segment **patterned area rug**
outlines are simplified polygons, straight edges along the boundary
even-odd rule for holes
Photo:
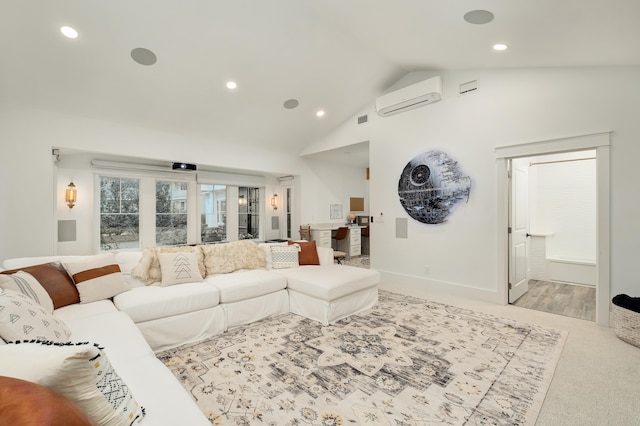
[[[534,425],[566,338],[566,332],[520,323],[421,299],[380,291],[380,305],[328,327],[293,314],[288,314],[256,323],[195,344],[159,353],[158,358],[168,366],[213,424],[220,425]]]
[[[366,255],[360,255],[362,256],[353,257],[349,259],[344,261],[344,264],[352,266],[366,268],[370,268],[370,257]]]

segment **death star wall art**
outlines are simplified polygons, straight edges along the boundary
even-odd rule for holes
[[[406,165],[400,177],[398,185],[398,193],[401,204],[410,217],[420,222],[428,224],[436,224],[445,223],[454,205],[464,200],[468,201],[471,184],[471,178],[463,174],[458,165],[457,161],[453,160],[444,152],[434,150],[417,155]]]

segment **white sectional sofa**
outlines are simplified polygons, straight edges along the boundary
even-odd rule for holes
[[[53,316],[63,321],[71,331],[70,341],[95,342],[102,346],[114,368],[146,411],[142,425],[210,424],[168,369],[154,356],[154,352],[201,340],[224,332],[229,329],[272,316],[292,312],[328,324],[377,304],[377,286],[381,276],[377,271],[334,264],[332,249],[317,247],[319,265],[307,265],[284,268],[274,268],[270,257],[271,245],[264,244],[259,247],[265,252],[266,263],[265,267],[206,276],[202,281],[188,282],[167,286],[147,285],[134,275],[145,255],[141,252],[119,252],[114,255],[122,277],[128,289],[106,299],[72,304],[54,309]],[[99,256],[85,256],[36,257],[4,260],[2,266],[5,270],[16,269],[53,262],[83,262]],[[0,366],[3,355],[13,345],[5,344],[0,338]],[[0,368],[0,376],[6,375],[7,366]]]

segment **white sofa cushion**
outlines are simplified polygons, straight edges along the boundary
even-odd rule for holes
[[[206,282],[213,285],[219,290],[221,303],[228,303],[240,301],[261,296],[287,288],[287,280],[284,276],[262,269],[255,270],[239,271],[234,273],[211,276],[206,279]]]
[[[213,307],[219,304],[220,294],[217,288],[201,282],[195,283],[186,283],[168,287],[150,286],[134,288],[127,292],[119,294],[114,297],[114,303],[119,310],[127,313],[135,323],[166,317]]]
[[[343,265],[333,265],[321,266],[307,265],[296,268],[276,270],[274,272],[282,275],[287,278],[288,288],[295,291],[327,301],[331,301],[367,288],[375,286],[380,282],[380,275],[378,271],[373,270]]]
[[[115,310],[96,315],[83,316],[77,311],[71,314],[67,311],[67,315],[59,315],[60,318],[67,318],[66,322],[71,330],[71,341],[94,342],[104,346],[112,362],[117,369],[131,360],[153,356],[153,351],[129,316],[125,313]],[[111,357],[112,353],[118,356]],[[101,310],[102,306],[97,308]]]

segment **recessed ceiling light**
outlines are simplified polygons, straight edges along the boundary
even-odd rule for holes
[[[507,45],[503,44],[495,44],[493,47],[494,50],[499,51],[503,51],[507,49]]]
[[[490,22],[494,19],[494,15],[490,12],[485,10],[473,10],[466,13],[463,18],[467,22],[473,24],[485,24]]]
[[[325,111],[323,110],[318,110],[316,113],[317,117],[323,117],[325,115]]]
[[[60,29],[61,33],[65,36],[69,38],[74,39],[78,37],[78,33],[74,28],[67,26],[62,26]]]
[[[226,87],[229,89],[233,89],[237,88],[237,84],[233,81],[230,81],[226,83]]]
[[[138,63],[142,65],[152,65],[156,63],[157,59],[156,55],[148,49],[144,48],[134,48],[130,53],[133,60]]]
[[[296,99],[287,99],[283,104],[284,108],[287,109],[293,109],[299,106],[299,101]]]

